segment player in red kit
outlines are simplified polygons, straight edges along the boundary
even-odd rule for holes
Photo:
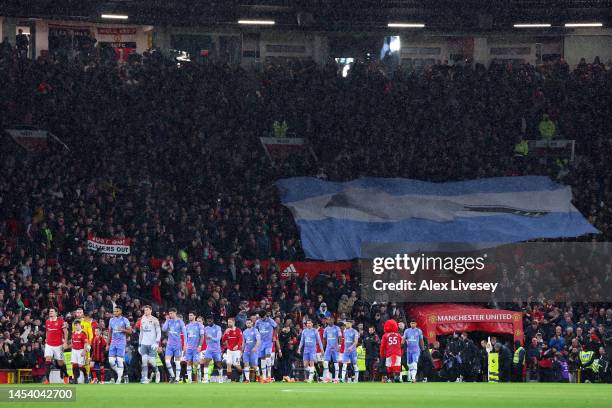
[[[315,364],[317,375],[323,371],[322,367],[324,354],[324,350],[320,347],[318,343],[316,343],[316,359]],[[324,327],[320,326],[319,323],[315,323],[315,327],[317,330],[321,339],[323,339],[324,331]]]
[[[63,379],[66,385],[69,381],[64,360],[64,348],[67,348],[68,332],[66,323],[62,318],[57,316],[57,310],[54,308],[49,308],[49,318],[45,321],[46,340],[44,353],[46,370],[46,378],[43,382],[43,384],[48,384],[53,360],[55,360],[60,370],[60,375]]]
[[[398,332],[398,325],[396,321],[392,319],[385,321],[384,328],[385,332],[381,340],[380,347],[380,358],[385,359],[388,377],[388,382],[391,382],[390,377],[393,377],[393,381],[399,382],[399,375],[401,371],[402,341],[402,337]]]
[[[105,359],[106,339],[102,336],[100,328],[96,327],[94,331],[94,337],[92,341],[91,347],[90,362],[90,371],[92,375],[92,383],[97,383],[104,384],[105,372],[104,363],[105,365]],[[99,373],[99,381],[98,379],[98,375]]]
[[[338,377],[342,382],[342,378],[340,374],[340,372],[341,374],[346,368],[343,362],[343,358],[345,350],[345,340],[344,335],[345,327],[345,323],[341,321],[340,320],[337,324],[340,329],[341,335],[342,335],[340,345],[339,343],[338,352],[338,364],[339,370]]]
[[[241,329],[235,326],[235,320],[232,318],[228,318],[227,322],[228,326],[223,335],[221,340],[222,344],[226,350],[226,358],[227,376],[230,381],[233,367],[236,367],[238,371],[241,371],[241,354],[243,343],[243,335]]]
[[[84,382],[88,383],[86,367],[86,347],[88,344],[88,336],[82,329],[81,320],[74,320],[74,326],[75,330],[72,334],[71,341],[71,345],[72,349],[71,354],[71,361],[73,373],[73,378],[72,383],[77,385],[80,372],[82,372],[84,376]]]
[[[275,363],[277,356],[282,359],[282,353],[278,336],[278,331],[274,330],[272,337],[272,352],[270,358],[270,364],[267,369],[268,369],[267,379],[270,383],[276,381],[272,375],[272,369]]]

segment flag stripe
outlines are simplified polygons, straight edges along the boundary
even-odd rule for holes
[[[343,191],[336,194],[327,194],[285,204],[293,212],[295,217],[300,219],[317,220],[328,218],[342,218],[356,221],[387,222],[409,218],[435,219],[442,221],[458,217],[494,216],[500,213],[527,212],[541,213],[560,212],[578,212],[571,203],[571,190],[567,187],[554,190],[502,193],[480,193],[450,196],[421,196],[413,195],[395,196],[384,193],[375,194],[365,189],[350,189],[346,196]],[[336,199],[339,195],[343,195],[343,200]]]
[[[571,189],[544,176],[494,178],[448,183],[433,183],[404,179],[364,178],[345,183],[333,183],[311,178],[282,179],[278,182],[282,203],[291,210],[300,229],[302,243],[307,259],[344,260],[361,256],[361,244],[368,243],[426,242],[433,243],[451,242],[458,243],[493,243],[502,244],[542,238],[574,237],[597,232],[571,203]]]
[[[276,183],[281,192],[281,196],[284,203],[296,201],[325,194],[335,194],[347,188],[367,188],[380,190],[392,195],[406,195],[410,194],[423,195],[462,195],[478,193],[519,192],[550,190],[565,188],[561,184],[554,182],[549,178],[544,176],[525,176],[521,177],[498,177],[475,180],[441,183],[435,183],[409,179],[393,178],[378,178],[366,177],[343,183],[337,182],[329,182],[311,177],[299,177],[280,180]]]
[[[374,223],[330,218],[322,220],[312,221],[297,220],[306,257],[310,259],[318,259],[332,261],[351,259],[361,257],[361,244],[372,243],[419,242],[426,243],[447,242],[470,243],[493,243],[500,244],[544,238],[553,238],[582,235],[599,232],[585,221],[580,213],[551,213],[535,219],[510,215],[500,215],[465,219],[444,223],[421,219],[410,219],[392,223]]]

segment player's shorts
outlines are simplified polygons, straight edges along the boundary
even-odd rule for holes
[[[256,351],[245,351],[243,354],[242,358],[245,365],[247,365],[255,367],[258,365],[258,357],[259,353]]]
[[[303,361],[311,361],[315,362],[317,358],[317,353],[313,351],[304,351],[303,354]]]
[[[179,345],[167,345],[165,349],[165,357],[166,359],[172,357],[174,357],[176,361],[182,357],[182,353],[181,346]]]
[[[272,353],[272,344],[268,344],[270,345],[262,345],[259,351],[259,357],[262,358],[266,356],[270,356]]]
[[[220,351],[209,351],[208,349],[202,352],[203,357],[201,358],[205,359],[212,360],[215,362],[223,361],[222,356]]]
[[[398,369],[401,365],[401,356],[399,355],[394,355],[396,356],[391,356],[386,358],[386,364],[385,364],[387,368],[396,367],[398,367]]]
[[[51,346],[47,344],[45,344],[44,352],[44,356],[45,358],[50,357],[55,360],[63,361],[64,359],[64,355],[63,346]]]
[[[227,350],[226,352],[226,356],[225,361],[228,366],[232,365],[237,366],[235,365],[240,365],[241,356],[241,352],[238,350]]]
[[[155,359],[157,355],[157,349],[155,346],[151,345],[140,345],[138,350],[142,357],[147,357]]]
[[[337,355],[338,361],[336,362],[341,363],[343,362],[343,356],[344,352],[342,352],[338,351]]]
[[[126,345],[124,344],[114,344],[112,342],[109,348],[108,356],[111,357],[125,358],[125,351]]]
[[[407,352],[406,355],[407,364],[416,363],[418,363],[419,358],[420,354],[420,351],[413,351],[411,352]]]
[[[350,352],[344,352],[343,355],[343,361],[348,364],[349,363],[355,365],[357,364],[358,358],[356,350],[354,350]]]
[[[200,354],[197,349],[198,348],[187,348],[185,351],[184,360],[190,362],[198,362],[199,360]]]
[[[72,350],[71,355],[71,364],[76,364],[80,366],[84,366],[86,361],[86,358],[84,354],[82,349],[80,350]]]
[[[326,349],[324,355],[324,361],[331,362],[329,361],[338,362],[338,358],[339,352],[336,350],[338,349]]]

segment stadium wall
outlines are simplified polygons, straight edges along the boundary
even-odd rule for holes
[[[208,48],[210,58],[225,58],[228,51],[224,43],[229,38],[237,39],[239,47],[238,52],[238,61],[231,60],[230,62],[240,63],[246,68],[259,68],[263,62],[311,59],[321,64],[327,63],[329,49],[327,36],[314,32],[267,30],[260,30],[253,28],[245,28],[241,29],[218,27],[208,29],[204,27],[199,28],[163,27],[155,27],[154,45],[164,52],[176,49],[177,38],[181,36],[193,36],[194,39],[199,38]]]
[[[15,45],[16,40],[15,35],[17,25],[15,19],[7,17],[0,16],[0,32],[2,36],[2,41],[4,38],[8,38],[10,44]]]
[[[590,63],[596,55],[605,63],[612,60],[612,30],[604,28],[582,29],[547,32],[542,31],[532,32],[514,30],[492,34],[474,33],[451,33],[420,31],[412,31],[364,33],[342,33],[342,42],[358,41],[359,37],[368,35],[373,38],[380,38],[380,48],[386,35],[399,35],[401,40],[399,59],[404,66],[420,66],[447,60],[452,64],[468,57],[475,62],[487,65],[493,61],[540,63],[556,55],[563,57],[572,68],[584,57]],[[180,27],[107,24],[92,22],[39,19],[22,19],[34,28],[34,55],[39,56],[49,50],[49,24],[70,26],[91,27],[98,41],[109,41],[98,33],[98,28],[108,28],[131,27],[136,28],[136,34],[128,40],[136,43],[136,51],[141,53],[153,46],[164,51],[172,50],[177,36],[193,36],[207,38],[204,45],[212,58],[224,58],[233,63],[240,63],[244,66],[258,68],[265,62],[310,59],[320,64],[324,64],[337,55],[332,55],[330,44],[338,42],[339,33],[252,27]],[[17,18],[0,16],[0,34],[14,44],[15,38],[14,33],[21,20]],[[380,50],[373,49],[371,53],[379,54]]]
[[[534,64],[538,62],[538,50],[542,50],[541,43],[554,44],[551,48],[561,50],[563,40],[559,37],[552,37],[544,39],[514,35],[480,36],[432,36],[426,37],[400,36],[401,40],[400,58],[403,66],[412,67],[419,67],[425,65],[430,65],[438,61],[447,61],[451,64],[470,58],[477,63],[487,65],[494,60],[502,60],[506,62],[527,62]]]
[[[599,56],[602,63],[606,63],[612,60],[612,30],[594,30],[588,31],[587,30],[580,32],[576,32],[566,36],[564,40],[564,51],[565,59],[571,67],[575,67],[583,56],[586,59],[587,63],[592,62],[595,57]]]
[[[49,51],[49,25],[63,26],[68,27],[89,27],[98,42],[105,41],[127,41],[136,43],[136,52],[141,53],[145,51],[149,48],[149,41],[148,37],[149,33],[153,28],[152,26],[132,25],[106,24],[87,22],[79,22],[63,20],[37,19],[34,22],[35,32],[34,36],[35,56],[38,57]],[[2,24],[1,30],[4,37],[8,36],[13,44],[15,40],[15,36],[10,34],[17,26],[13,19],[0,17]],[[131,28],[135,29],[135,34],[115,36],[98,33],[98,28]]]

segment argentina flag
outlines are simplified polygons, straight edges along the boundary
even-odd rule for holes
[[[325,260],[346,260],[360,257],[361,245],[367,243],[441,243],[492,243],[503,244],[543,238],[573,237],[598,232],[571,203],[572,195],[571,188],[557,183],[544,176],[490,178],[458,182],[436,183],[396,178],[362,178],[347,182],[329,182],[309,177],[288,178],[277,181],[282,203],[290,209],[299,228],[303,247],[307,258]]]

